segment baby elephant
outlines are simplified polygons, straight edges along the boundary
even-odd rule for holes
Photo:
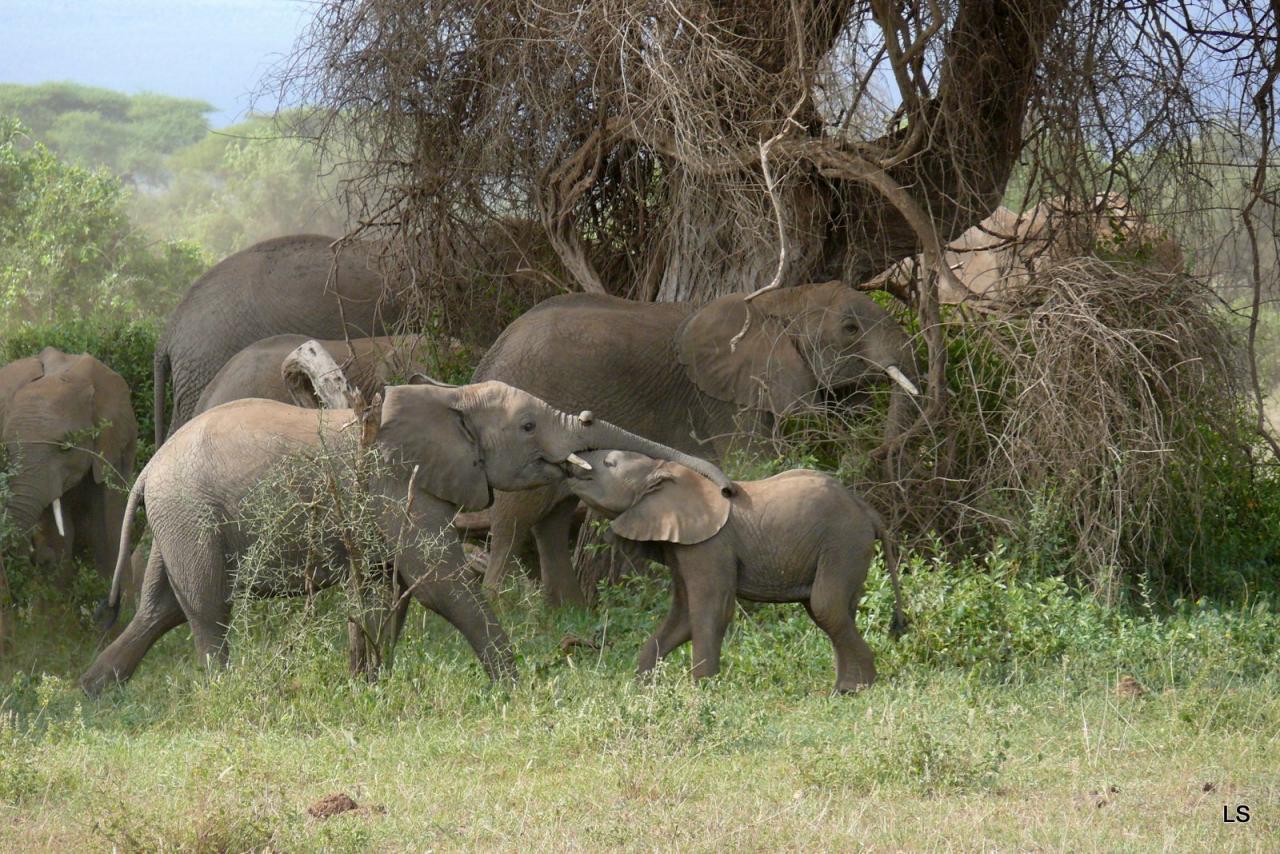
[[[891,630],[896,637],[905,626],[894,547],[877,513],[828,474],[797,469],[760,481],[739,482],[733,498],[726,498],[713,484],[683,466],[633,452],[612,450],[583,454],[591,469],[573,468],[568,486],[583,502],[612,519],[612,532],[626,539],[656,544],[673,577],[673,599],[670,613],[640,652],[638,673],[648,673],[660,659],[692,638],[695,678],[718,673],[722,641],[738,597],[757,602],[801,602],[817,625],[830,637],[835,651],[837,693],[857,691],[875,680],[874,654],[855,627],[855,611],[864,587],[876,539],[881,539],[895,595],[895,608]]]

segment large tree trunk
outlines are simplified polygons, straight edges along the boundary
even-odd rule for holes
[[[670,189],[673,211],[663,271],[654,300],[705,302],[729,293],[753,291],[768,284],[778,271],[781,245],[773,222],[775,214],[768,197],[757,200],[754,211],[738,211],[754,215],[746,225],[735,217],[735,206],[746,203],[739,193],[729,197],[723,188],[678,172],[672,176]],[[784,286],[814,281],[824,258],[831,210],[828,190],[810,182],[795,182],[776,188],[786,230],[787,259],[780,280]]]
[[[1062,0],[961,0],[945,45],[946,58],[933,96],[921,106],[920,133],[909,124],[869,144],[856,146],[824,133],[810,114],[805,124],[807,136],[799,145],[780,144],[778,153],[800,158],[788,179],[779,182],[775,195],[787,226],[788,261],[780,283],[788,285],[836,275],[856,284],[919,250],[923,236],[881,190],[851,173],[843,156],[848,152],[875,166],[929,216],[944,243],[989,215],[999,202],[1022,147],[1024,123],[1041,51],[1065,4]],[[671,214],[662,277],[652,299],[704,301],[730,293],[755,290],[773,279],[780,248],[770,196],[760,193],[755,217],[742,210],[744,193],[710,189],[718,179],[694,180],[673,168],[668,189]],[[791,60],[796,44],[788,15],[776,14],[777,26],[760,33],[759,4],[745,1],[717,3],[729,30],[743,34],[741,51],[765,74],[774,74]],[[849,9],[849,3],[810,0],[801,4],[809,32],[808,46],[815,56],[827,52]],[[746,177],[759,182],[759,167],[744,156]],[[786,98],[745,113],[786,109]]]

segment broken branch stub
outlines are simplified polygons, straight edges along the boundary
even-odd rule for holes
[[[284,358],[281,367],[282,378],[296,405],[313,408],[317,399],[322,407],[337,409],[347,408],[358,409],[363,405],[362,395],[348,380],[342,369],[333,358],[315,339],[305,342]]]

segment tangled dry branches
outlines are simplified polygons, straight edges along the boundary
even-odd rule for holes
[[[1114,266],[1096,258],[1074,258],[1056,263],[1029,282],[1024,311],[973,317],[963,330],[972,358],[948,430],[955,431],[939,454],[948,470],[953,524],[960,528],[975,522],[1016,534],[1023,543],[1051,536],[1059,540],[1054,558],[1076,568],[1105,599],[1114,599],[1134,574],[1157,566],[1174,546],[1176,521],[1197,516],[1210,490],[1203,488],[1224,453],[1247,467],[1249,438],[1244,418],[1244,353],[1222,306],[1205,281],[1190,276]]]

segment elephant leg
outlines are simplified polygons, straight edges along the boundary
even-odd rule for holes
[[[643,676],[652,671],[658,661],[664,658],[671,652],[689,641],[692,637],[687,595],[684,588],[683,580],[676,573],[672,573],[672,603],[669,612],[653,636],[648,639],[641,648],[637,670],[638,676]]]
[[[481,589],[475,584],[465,566],[465,557],[460,544],[455,539],[445,545],[445,555],[436,567],[428,567],[420,560],[405,554],[397,562],[397,571],[404,585],[422,605],[440,615],[462,633],[481,662],[489,678],[495,682],[510,682],[515,680],[514,656],[508,637],[498,621]]]
[[[721,649],[725,633],[732,618],[736,601],[734,584],[736,577],[732,567],[721,568],[707,567],[705,571],[692,572],[681,571],[687,585],[693,652],[693,677],[700,678],[716,675],[720,668]]]
[[[91,477],[86,477],[80,484],[67,494],[65,503],[71,504],[71,514],[77,534],[76,551],[89,554],[100,576],[108,581],[112,578],[119,551],[119,544],[125,501],[119,496],[113,495],[108,485],[94,483]]]
[[[10,650],[12,643],[13,628],[9,586],[3,556],[0,554],[0,658],[6,656]]]
[[[517,557],[533,558],[529,546],[533,527],[552,506],[556,490],[543,488],[516,493],[497,492],[490,513],[490,531],[489,558],[484,577],[484,588],[495,593],[501,586]]]
[[[220,537],[214,536],[196,546],[187,548],[178,560],[169,562],[169,574],[175,595],[190,624],[198,660],[204,666],[225,666],[229,657],[226,639],[231,613],[231,589]],[[153,541],[153,554],[158,543]]]
[[[857,576],[844,566],[832,565],[838,563],[824,557],[820,561],[809,601],[804,604],[811,618],[829,637],[834,649],[836,662],[836,693],[853,693],[872,684],[876,677],[873,652],[856,628],[855,611],[862,592],[861,585],[852,585],[846,580]]]
[[[127,681],[152,645],[167,632],[185,622],[187,618],[174,594],[159,547],[153,547],[147,566],[138,607],[133,618],[124,630],[96,659],[79,681],[86,694],[94,696],[110,683]]]
[[[545,600],[549,606],[555,608],[567,605],[585,606],[586,602],[572,563],[570,548],[570,534],[577,503],[576,497],[570,496],[557,504],[534,525],[534,534],[537,545]]]

